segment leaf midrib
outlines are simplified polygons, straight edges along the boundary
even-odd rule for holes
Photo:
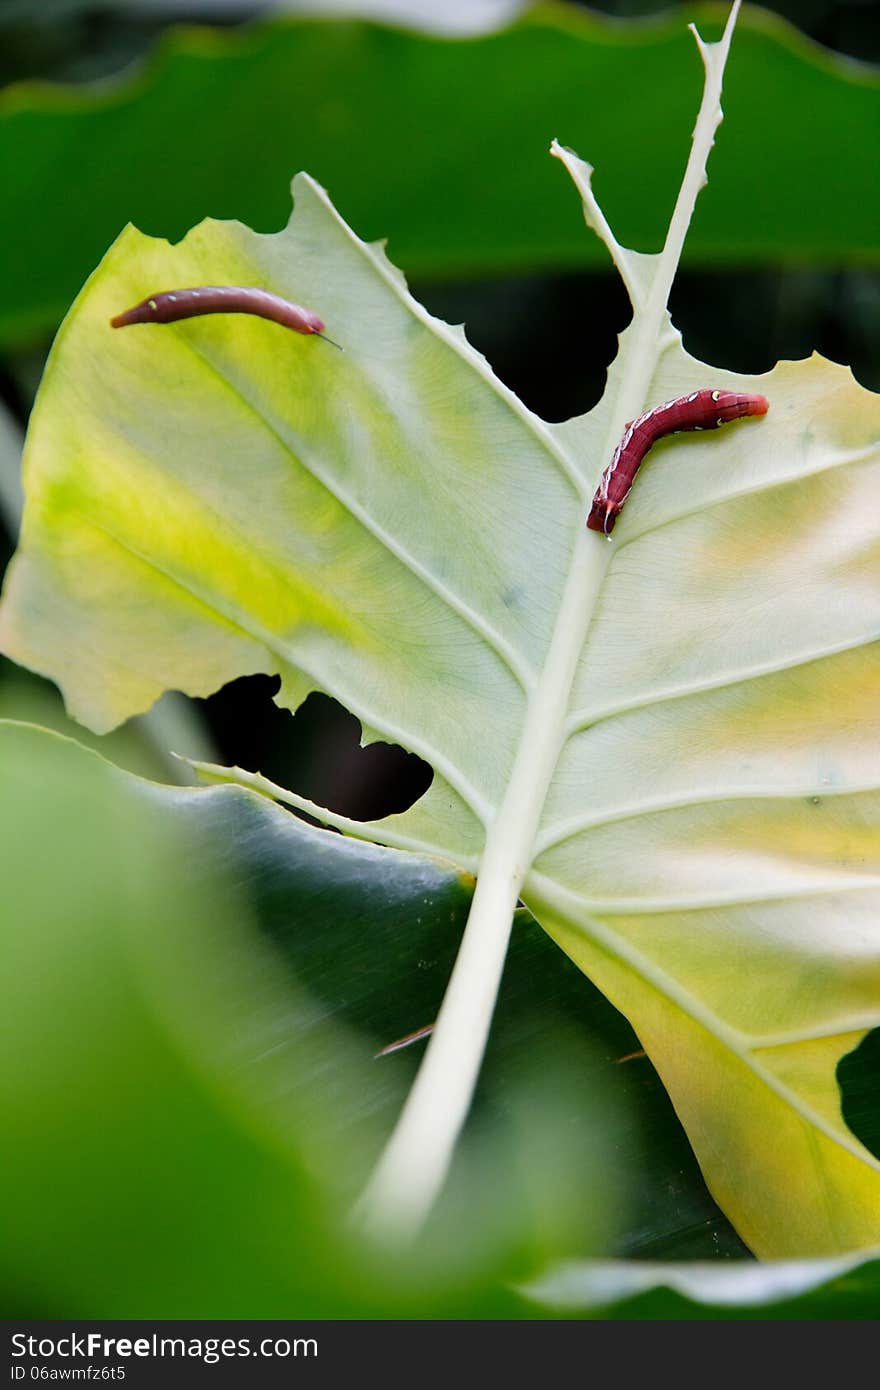
[[[339,215],[320,186],[306,174],[300,174],[297,181],[302,180],[348,243],[365,259],[412,316],[416,318],[482,378],[491,389],[524,424],[534,436],[568,482],[582,506],[588,501],[591,491],[577,467],[547,424],[527,408],[517,395],[498,378],[483,355],[467,342],[462,327],[457,333],[448,325],[433,316],[410,294],[402,273],[393,271],[382,248],[362,241]]]
[[[390,554],[413,574],[452,611],[457,614],[507,667],[527,697],[537,681],[536,674],[530,665],[506,638],[464,600],[454,593],[445,582],[392,537],[376,518],[323,470],[301,447],[296,449],[259,406],[221,368],[214,360],[199,348],[189,333],[179,330],[176,336],[249,411],[260,424],[280,445],[287,454]]]

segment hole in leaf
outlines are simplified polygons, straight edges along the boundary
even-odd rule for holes
[[[836,1077],[841,1093],[841,1110],[844,1121],[855,1136],[875,1157],[880,1158],[880,1028],[871,1031],[854,1050],[843,1057],[837,1066]]]
[[[408,810],[428,789],[433,779],[433,770],[424,760],[398,746],[379,742],[360,747],[361,722],[333,698],[313,691],[294,714],[277,706],[271,698],[281,686],[278,677],[252,676],[233,681],[202,703],[223,761],[263,773],[273,781],[329,809],[356,820],[372,820]]]
[[[617,352],[617,336],[632,318],[629,303],[619,276],[609,271],[536,276],[518,276],[472,282],[413,282],[412,292],[434,315],[450,323],[464,322],[468,341],[488,359],[496,375],[536,414],[548,421],[561,421],[588,411],[601,399],[606,383],[607,369]]]
[[[875,342],[878,295],[876,283],[863,273],[792,266],[769,269],[683,270],[678,273],[669,302],[673,320],[682,333],[686,348],[699,359],[736,372],[755,373],[770,370],[778,360],[807,358],[814,349],[831,360],[850,365],[858,381],[876,391],[878,376]]]

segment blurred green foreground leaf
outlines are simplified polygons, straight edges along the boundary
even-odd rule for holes
[[[542,1068],[543,1098],[534,1091],[534,1037],[509,1037],[471,1149],[422,1251],[406,1260],[361,1246],[348,1229],[348,1210],[400,1103],[413,1064],[405,1055],[373,1061],[377,1047],[395,1040],[415,1018],[430,1023],[472,890],[450,867],[352,842],[305,825],[264,799],[236,788],[182,789],[143,782],[70,741],[30,726],[0,721],[0,1012],[4,1037],[0,1083],[7,1191],[0,1227],[0,1296],[6,1315],[156,1317],[535,1316],[509,1286],[558,1251],[584,1252],[605,1236],[595,1205],[595,1184],[580,1190],[603,1145],[576,1119],[588,1090],[573,1098]],[[568,1139],[549,1153],[543,1137],[558,1131],[558,1107],[566,1109]],[[603,1110],[591,1087],[594,1123]]]

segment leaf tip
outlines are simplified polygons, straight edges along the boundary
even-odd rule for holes
[[[305,170],[301,170],[292,177],[290,188],[293,198],[296,200],[300,190],[315,193],[320,197],[326,199],[328,195],[326,188]]]
[[[551,156],[557,158],[571,169],[573,164],[579,171],[588,184],[595,170],[591,164],[581,158],[573,149],[560,143],[555,137],[548,148]]]

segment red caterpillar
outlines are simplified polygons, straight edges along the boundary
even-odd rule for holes
[[[765,415],[770,405],[763,395],[704,389],[654,407],[627,425],[623,437],[601,479],[593,499],[587,523],[588,527],[609,537],[619,514],[628,496],[641,463],[656,440],[675,432],[714,429],[739,417]]]
[[[259,316],[301,333],[318,335],[330,342],[324,335],[325,324],[315,313],[262,289],[227,286],[205,286],[157,293],[110,320],[114,328],[143,323],[168,323],[191,317],[219,313],[239,313]]]

